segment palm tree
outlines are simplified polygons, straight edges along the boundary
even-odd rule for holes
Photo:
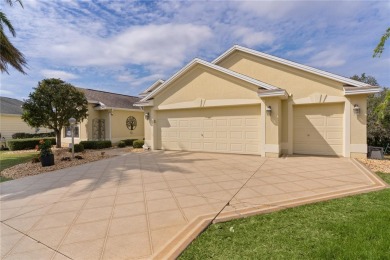
[[[5,25],[14,38],[16,33],[10,21],[4,13],[0,10],[0,71],[9,74],[8,69],[8,65],[10,65],[20,72],[26,74],[24,70],[27,66],[27,62],[23,54],[15,47],[13,45],[5,34],[4,29]],[[13,4],[17,2],[23,7],[22,0],[4,0],[8,5],[13,6]]]

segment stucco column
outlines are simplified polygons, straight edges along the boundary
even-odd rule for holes
[[[279,157],[281,152],[281,146],[282,124],[282,113],[281,100],[278,98],[263,98],[264,104],[264,112],[265,134],[265,143],[262,151],[262,155],[266,157]],[[267,113],[267,107],[271,107],[271,114]]]
[[[355,158],[366,158],[367,154],[367,95],[357,95],[349,97],[350,104],[349,107],[350,118],[350,157]],[[360,114],[355,114],[353,110],[354,105],[358,105],[360,109]]]
[[[153,144],[153,129],[151,107],[145,107],[144,110],[144,131],[145,144],[152,148]],[[149,116],[148,120],[145,116],[148,112]]]

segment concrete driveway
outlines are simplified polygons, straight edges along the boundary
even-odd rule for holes
[[[1,185],[1,259],[107,259],[174,258],[211,222],[221,221],[341,196],[381,189],[387,185],[355,161],[344,158],[316,157],[291,157],[275,159],[262,158],[258,156],[178,152],[148,152],[140,154],[133,153],[75,167],[3,183]]]

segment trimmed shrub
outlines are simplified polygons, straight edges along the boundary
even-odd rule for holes
[[[84,146],[81,144],[75,144],[74,147],[74,152],[76,153],[83,152],[84,150]],[[72,148],[69,148],[69,152],[72,152]]]
[[[42,140],[49,140],[51,143],[51,145],[55,145],[56,143],[56,139],[54,138],[32,138],[28,139],[12,139],[7,141],[7,145],[9,148],[9,149],[13,151],[18,150],[35,149],[38,144],[39,146],[39,141]]]
[[[117,146],[120,148],[126,147],[126,143],[124,141],[120,141]]]
[[[126,145],[127,146],[132,146],[134,141],[138,139],[124,139],[126,140],[122,140]]]
[[[135,140],[133,143],[133,148],[142,148],[143,144],[144,146],[144,141],[142,140]]]
[[[112,147],[112,142],[108,140],[106,141],[81,141],[80,144],[82,144],[84,147],[84,149],[101,149],[108,148]]]
[[[15,133],[12,135],[12,139],[23,139],[40,138],[51,137],[55,137],[55,133],[54,132],[46,133],[38,133],[34,134],[26,133],[18,132],[20,133]]]

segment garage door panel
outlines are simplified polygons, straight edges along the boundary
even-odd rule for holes
[[[239,140],[243,139],[243,135],[242,131],[234,131],[230,132],[230,139],[239,139]]]
[[[216,126],[219,127],[225,127],[229,125],[228,120],[226,119],[216,119]]]
[[[260,153],[260,145],[258,144],[252,144],[249,143],[245,144],[245,149],[246,151],[251,153],[258,154]]]
[[[343,117],[344,105],[340,103],[335,104],[302,105],[294,106],[294,122],[293,137],[294,153],[324,155],[342,155],[343,149]]]
[[[230,143],[230,148],[231,152],[237,153],[241,153],[245,150],[243,148],[244,144],[240,143],[232,143],[231,145]]]
[[[204,141],[203,146],[204,151],[215,151],[216,149],[216,144],[213,142],[205,142]]]
[[[227,131],[217,131],[216,134],[216,138],[219,139],[227,139],[228,135]]]
[[[327,122],[327,126],[341,127],[339,126],[341,126],[343,122],[343,118],[335,117],[333,118],[328,118]]]
[[[226,143],[221,143],[217,142],[216,145],[216,150],[220,152],[227,152],[228,150],[228,144]]]
[[[232,153],[260,154],[260,105],[255,106],[231,107],[216,109],[194,109],[182,110],[158,111],[158,119],[157,124],[159,131],[159,142],[158,147],[169,150],[186,150],[215,152]]]
[[[189,146],[188,149],[185,150],[203,150],[203,147],[202,142],[198,141],[200,142],[192,141]]]
[[[259,120],[256,118],[247,118],[245,121],[245,126],[260,126],[260,120]]]
[[[230,122],[230,126],[235,127],[241,127],[243,124],[243,120],[239,118],[235,119],[231,119]]]
[[[214,126],[214,121],[210,119],[204,119],[203,122],[203,127],[208,128],[213,128]]]

